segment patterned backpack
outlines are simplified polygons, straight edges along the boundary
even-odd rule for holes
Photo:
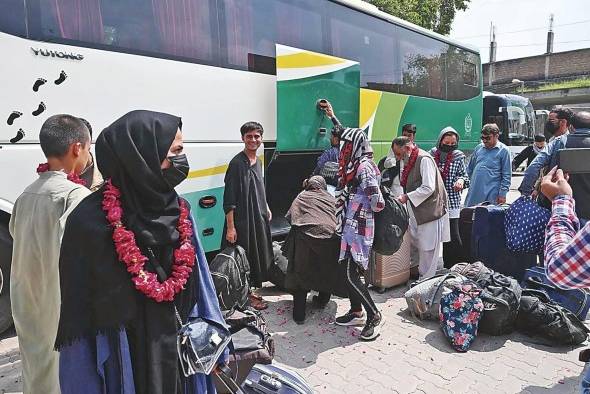
[[[543,249],[545,238],[545,230],[551,214],[549,210],[540,206],[529,197],[525,196],[521,196],[510,206],[505,215],[505,221],[506,245],[509,250],[513,252],[540,253]]]
[[[440,304],[440,309],[439,318],[442,331],[454,349],[459,352],[466,352],[469,348],[477,335],[479,323],[484,307],[483,301],[480,297],[482,290],[473,281],[467,280],[465,282],[453,284],[442,297]]]

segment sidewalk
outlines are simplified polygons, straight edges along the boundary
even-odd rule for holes
[[[263,311],[276,341],[275,362],[299,372],[318,393],[491,393],[577,393],[583,363],[577,361],[578,351],[570,347],[553,348],[536,343],[526,336],[516,333],[507,336],[493,337],[481,334],[467,353],[461,354],[453,351],[445,340],[436,322],[423,322],[413,318],[407,312],[404,298],[405,285],[381,295],[372,294],[385,319],[381,337],[372,343],[358,342],[359,328],[339,327],[333,324],[334,318],[348,310],[348,300],[334,298],[323,311],[313,310],[309,303],[306,324],[299,326],[291,318],[292,297],[269,287],[265,288],[263,293],[269,302],[269,310]],[[13,331],[5,335],[6,339],[0,340],[0,392],[22,392],[22,382],[18,343]],[[513,202],[518,196],[516,189],[522,178],[515,176],[508,200]]]
[[[567,393],[577,393],[583,363],[577,361],[577,352],[571,347],[554,348],[535,343],[528,337],[515,333],[507,336],[493,337],[481,333],[467,353],[461,354],[452,350],[440,330],[437,322],[423,322],[413,318],[407,311],[403,296],[405,285],[382,295],[371,293],[385,318],[381,336],[373,343],[358,342],[359,329],[333,325],[334,317],[347,311],[349,305],[346,299],[333,299],[323,311],[313,310],[309,304],[306,324],[300,326],[294,323],[291,316],[291,297],[266,288],[270,307],[265,313],[270,327],[274,330],[277,350],[275,361],[299,372],[318,393]]]

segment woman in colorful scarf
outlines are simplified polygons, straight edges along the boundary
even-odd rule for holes
[[[339,158],[339,182],[336,194],[337,199],[336,204],[337,233],[341,234],[341,248],[339,260],[346,264],[347,280],[351,309],[345,314],[336,319],[336,324],[346,326],[365,324],[360,336],[361,340],[370,341],[376,339],[379,335],[379,329],[383,321],[382,317],[371,297],[366,287],[360,279],[361,272],[367,269],[374,235],[374,213],[382,210],[385,205],[384,200],[379,188],[379,181],[380,173],[373,159],[373,153],[366,135],[361,129],[346,128],[341,135],[341,148]],[[362,306],[367,311],[366,323],[363,315]]]
[[[462,255],[462,242],[459,232],[459,219],[461,207],[461,194],[463,190],[469,187],[469,178],[466,173],[465,158],[464,153],[458,150],[459,134],[451,127],[446,127],[440,132],[437,146],[431,149],[429,153],[432,155],[441,173],[448,196],[449,202],[449,212],[451,240],[443,243],[443,252],[444,268],[450,268],[455,264],[460,262]]]

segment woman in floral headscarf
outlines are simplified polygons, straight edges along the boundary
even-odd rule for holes
[[[336,193],[337,200],[336,204],[337,232],[342,235],[341,244],[340,261],[346,264],[347,278],[351,308],[347,313],[336,319],[336,324],[345,326],[365,324],[359,339],[370,341],[377,338],[382,321],[382,317],[371,297],[366,287],[360,279],[361,271],[367,270],[374,234],[374,212],[380,212],[384,207],[384,200],[379,188],[379,179],[380,173],[376,165],[373,161],[373,153],[366,135],[361,129],[354,129],[348,128],[341,134],[341,147],[339,159],[339,184]],[[367,313],[366,323],[362,310],[363,306]]]

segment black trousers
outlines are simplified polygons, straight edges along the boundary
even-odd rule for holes
[[[370,319],[379,312],[365,284],[361,279],[361,269],[356,262],[349,258],[345,261],[346,266],[346,277],[350,303],[352,311],[357,312],[362,311],[362,307],[364,307],[367,313],[367,318]]]
[[[450,221],[450,233],[451,241],[443,243],[443,259],[445,268],[450,268],[454,265],[461,262],[466,261],[466,257],[463,248],[461,237],[459,231],[459,218],[451,218]]]
[[[293,320],[301,322],[305,320],[306,310],[307,296],[308,292],[305,290],[297,290],[293,292]],[[319,292],[318,298],[320,303],[326,303],[330,301],[331,293]]]

